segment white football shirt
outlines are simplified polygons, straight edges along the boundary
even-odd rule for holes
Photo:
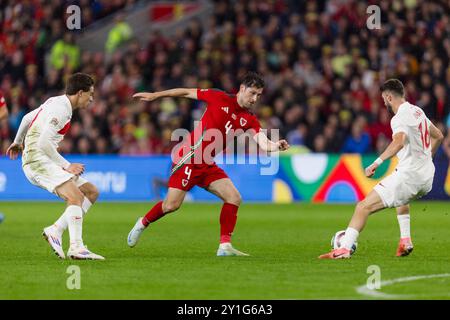
[[[15,142],[21,142],[21,138],[22,131],[26,131],[25,142],[25,148],[23,152],[22,165],[43,161],[50,160],[64,168],[68,167],[70,163],[61,156],[57,151],[58,146],[70,127],[70,122],[72,115],[72,109],[70,101],[66,95],[62,95],[49,98],[38,108],[26,115],[23,120],[23,124],[24,130],[19,130]],[[44,144],[47,148],[43,149]],[[49,141],[50,145],[45,142]]]
[[[422,177],[434,176],[434,166],[432,161],[431,142],[430,130],[431,122],[424,113],[422,109],[407,102],[400,105],[397,113],[391,120],[391,126],[393,135],[399,132],[404,132],[407,137],[404,147],[397,154],[399,161],[397,169],[412,176],[419,175]]]

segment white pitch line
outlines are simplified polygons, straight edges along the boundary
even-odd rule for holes
[[[410,298],[416,295],[403,295],[389,294],[378,291],[375,289],[369,289],[366,284],[355,288],[357,289],[355,290],[360,294],[372,297],[384,299],[399,299]],[[434,278],[439,278],[450,277],[450,273],[446,273],[444,274],[425,275],[417,276],[412,276],[383,281],[380,284],[381,287],[388,286],[397,283],[416,281],[418,280]]]

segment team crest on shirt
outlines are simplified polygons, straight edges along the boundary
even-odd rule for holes
[[[229,108],[227,107],[223,107],[221,108],[224,112],[225,110],[225,113],[229,114],[228,113]]]
[[[187,186],[189,181],[186,179],[182,179],[182,186],[185,187]]]
[[[59,123],[57,119],[58,118],[53,118],[50,122],[53,126],[57,126]]]
[[[242,127],[246,125],[247,124],[247,120],[241,117],[240,120],[240,124]]]

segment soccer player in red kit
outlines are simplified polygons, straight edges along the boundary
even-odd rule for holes
[[[231,244],[231,236],[236,225],[238,209],[241,203],[241,197],[237,189],[227,175],[213,160],[214,156],[225,149],[227,142],[235,137],[236,132],[253,132],[253,138],[262,149],[269,152],[286,150],[290,147],[284,139],[273,143],[262,131],[258,120],[250,110],[258,101],[263,91],[264,81],[257,73],[249,72],[244,78],[236,95],[229,94],[215,89],[187,89],[181,88],[152,93],[138,93],[133,96],[147,102],[164,97],[182,97],[201,100],[207,102],[207,107],[198,125],[189,136],[185,143],[171,153],[173,162],[172,171],[168,184],[169,189],[165,200],[157,203],[143,218],[139,218],[128,236],[127,242],[130,247],[134,247],[143,231],[149,225],[168,213],[176,211],[181,205],[187,192],[195,185],[199,186],[219,197],[224,202],[220,216],[220,244],[216,256],[244,256],[248,255],[233,248]],[[223,136],[217,139],[218,132]],[[212,134],[216,139],[211,138]]]

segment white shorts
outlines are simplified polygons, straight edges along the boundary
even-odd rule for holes
[[[394,172],[385,178],[379,183],[374,188],[382,200],[385,206],[390,208],[397,207],[408,204],[413,200],[417,199],[427,194],[431,191],[433,182],[433,176],[423,179],[417,176],[416,179],[406,175],[397,170],[394,171]],[[420,181],[425,181],[421,183],[417,183]]]
[[[64,183],[72,179],[78,188],[89,181],[81,177],[76,176],[66,171],[59,166],[51,162],[36,162],[34,163],[23,166],[23,170],[27,178],[32,184],[47,190],[51,193],[55,193],[55,189]]]

